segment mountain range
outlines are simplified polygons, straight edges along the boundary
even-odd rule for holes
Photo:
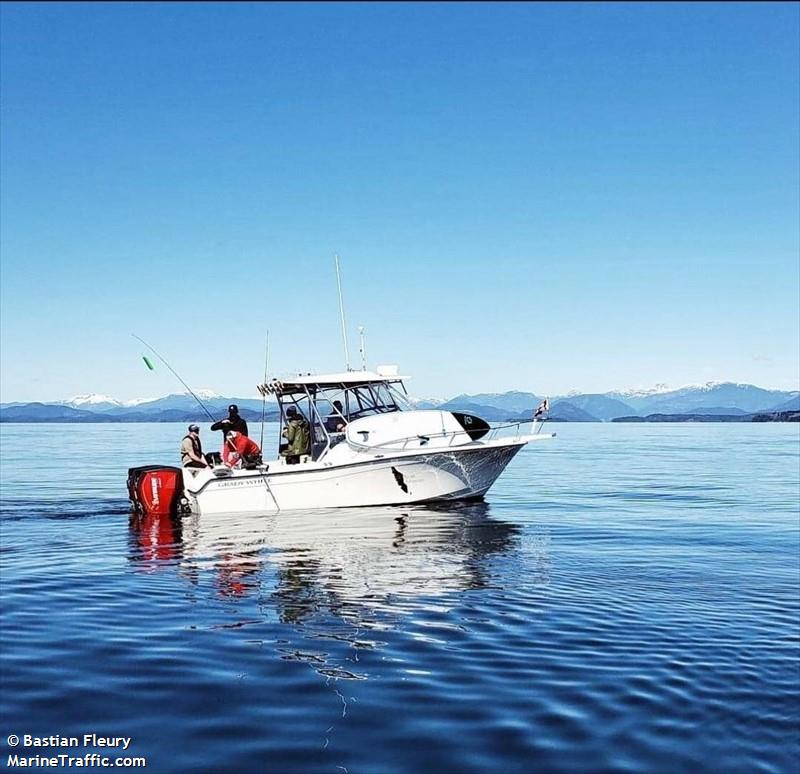
[[[549,418],[553,420],[587,422],[625,419],[631,421],[655,416],[672,417],[695,416],[727,420],[749,419],[750,415],[800,412],[800,391],[770,390],[747,384],[710,382],[671,390],[662,385],[649,390],[627,390],[604,393],[571,393],[550,398]],[[24,402],[0,403],[0,422],[174,422],[207,421],[208,417],[189,393],[179,393],[151,399],[120,401],[108,396],[93,394],[77,396],[68,400],[45,403]],[[461,394],[447,400],[428,398],[410,400],[418,409],[437,408],[475,414],[489,421],[528,419],[545,397],[530,392],[511,391],[502,393]],[[237,403],[242,416],[249,421],[261,420],[262,398],[223,397],[208,390],[197,390],[197,394],[213,417],[221,418],[227,415],[227,405]],[[266,418],[271,421],[279,417],[275,401],[266,401]]]

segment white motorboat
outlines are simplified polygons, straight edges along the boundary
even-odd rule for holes
[[[311,432],[309,453],[293,457],[284,453],[246,470],[218,466],[211,469],[189,468],[183,469],[183,493],[189,509],[194,513],[263,512],[332,507],[385,505],[482,498],[516,453],[530,441],[554,437],[553,433],[523,433],[523,422],[493,428],[478,416],[442,410],[416,410],[407,401],[403,379],[394,367],[383,367],[376,372],[356,371],[326,375],[311,375],[260,385],[261,392],[275,396],[280,410],[282,427],[291,406],[307,420]]]
[[[555,433],[540,433],[541,421],[518,422],[492,427],[479,417],[456,411],[415,409],[408,400],[403,380],[393,365],[370,372],[365,370],[323,375],[308,375],[259,385],[262,394],[277,399],[282,428],[293,411],[301,416],[310,440],[303,454],[290,454],[280,439],[276,458],[252,462],[239,470],[222,464],[207,468],[167,468],[152,466],[130,470],[128,484],[131,499],[139,510],[153,512],[174,510],[179,498],[184,511],[202,514],[237,512],[268,512],[335,507],[394,505],[481,498],[521,448],[532,441],[553,438]]]

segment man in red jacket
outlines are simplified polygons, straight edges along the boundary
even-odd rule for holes
[[[223,450],[223,460],[224,464],[231,468],[241,468],[243,463],[260,458],[261,451],[259,446],[250,438],[235,430],[232,430],[227,433],[225,443]]]

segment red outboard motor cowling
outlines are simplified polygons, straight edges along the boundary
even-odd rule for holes
[[[153,465],[129,469],[127,482],[129,497],[135,510],[141,513],[148,514],[170,515],[177,512],[179,500],[183,489],[182,469],[176,467],[158,466]]]

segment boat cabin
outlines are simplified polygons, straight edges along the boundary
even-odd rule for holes
[[[397,375],[396,368],[386,369],[379,368],[379,372],[353,371],[337,374],[300,376],[283,380],[275,379],[258,387],[262,395],[274,395],[279,403],[281,430],[287,425],[287,410],[292,406],[309,423],[310,435],[310,446],[309,455],[312,460],[320,460],[329,449],[344,439],[344,428],[350,422],[367,416],[413,409],[408,399],[402,376]]]

